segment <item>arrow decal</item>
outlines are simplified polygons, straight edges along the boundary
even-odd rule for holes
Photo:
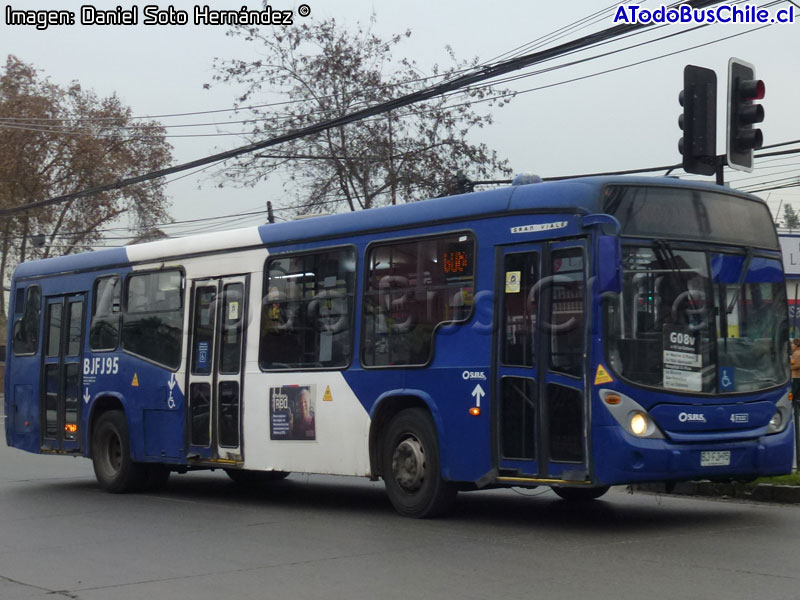
[[[475,399],[477,407],[480,407],[480,401],[483,396],[485,396],[485,392],[480,384],[476,384],[476,385],[471,394]]]

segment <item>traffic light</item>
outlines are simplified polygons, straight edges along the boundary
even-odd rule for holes
[[[713,70],[687,64],[684,70],[684,86],[679,95],[679,101],[684,110],[679,119],[679,125],[684,134],[679,143],[679,150],[682,155],[682,166],[686,172],[712,176],[716,171],[716,98],[717,78]]]
[[[753,124],[764,121],[764,107],[753,101],[763,99],[765,95],[765,86],[763,81],[755,79],[755,70],[753,65],[732,57],[729,62],[728,85],[728,118],[726,151],[728,165],[732,168],[748,172],[753,171],[753,150],[761,148],[763,141],[763,135],[760,129],[754,128]]]

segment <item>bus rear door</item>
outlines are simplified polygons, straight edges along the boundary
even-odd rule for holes
[[[63,452],[78,452],[80,448],[79,428],[82,399],[81,371],[84,335],[85,305],[85,293],[46,297],[45,307],[45,331],[40,408],[41,436],[42,449]]]
[[[193,302],[188,364],[189,394],[188,423],[190,455],[214,461],[234,464],[243,462],[243,447],[241,438],[242,392],[244,365],[244,334],[247,311],[248,276],[231,277],[197,280],[193,282]]]
[[[497,452],[501,481],[541,479],[557,481],[584,481],[588,480],[586,447],[587,417],[585,398],[586,335],[585,331],[586,243],[582,240],[503,247],[498,250],[496,287],[499,304],[498,357],[496,398]]]

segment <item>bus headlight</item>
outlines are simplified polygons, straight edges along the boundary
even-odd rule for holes
[[[600,389],[599,394],[603,404],[622,428],[630,434],[639,438],[664,439],[663,434],[644,408],[631,398],[614,390]]]
[[[631,414],[629,425],[631,430],[635,435],[640,436],[644,435],[648,427],[648,420],[645,414],[639,412],[635,412]]]
[[[776,404],[776,411],[769,423],[767,429],[767,434],[773,434],[780,433],[786,430],[791,420],[792,410],[791,400],[789,399],[789,395],[787,392]]]
[[[769,431],[777,431],[781,430],[781,426],[784,420],[780,412],[781,411],[776,411],[776,412],[771,419],[768,427]]]

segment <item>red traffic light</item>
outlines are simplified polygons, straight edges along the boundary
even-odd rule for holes
[[[728,117],[726,141],[726,162],[732,168],[751,173],[753,166],[753,151],[763,145],[763,132],[753,127],[764,120],[764,108],[758,101],[765,97],[765,85],[763,81],[756,79],[755,67],[750,63],[732,57],[729,61],[728,78]]]
[[[743,80],[739,82],[739,91],[742,100],[762,100],[765,96],[765,83],[761,80]]]

